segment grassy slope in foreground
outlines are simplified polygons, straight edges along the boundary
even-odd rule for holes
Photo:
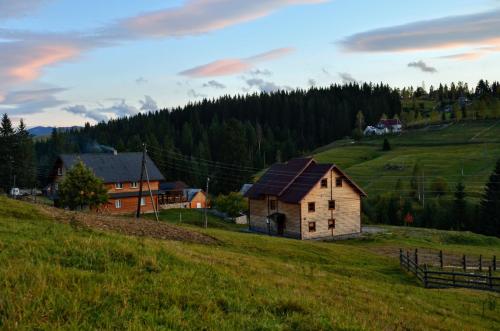
[[[421,164],[426,177],[426,189],[428,196],[432,196],[430,185],[433,179],[437,177],[444,177],[448,183],[450,190],[453,191],[458,181],[462,178],[466,187],[466,191],[469,196],[478,199],[483,192],[484,186],[491,173],[497,160],[500,156],[500,120],[490,121],[461,122],[442,129],[421,129],[407,132],[400,136],[387,136],[392,147],[392,151],[386,152],[381,151],[384,137],[367,138],[356,144],[344,144],[338,142],[320,149],[315,156],[319,162],[333,162],[337,164],[364,188],[371,197],[394,189],[397,181],[401,177],[404,192],[409,195],[409,182],[411,178],[414,165],[418,160]],[[450,195],[443,199],[452,199]],[[465,173],[462,177],[462,167]]]
[[[66,328],[101,329],[210,329],[215,330],[260,329],[294,329],[309,330],[332,329],[442,329],[496,329],[500,323],[499,296],[491,293],[462,290],[425,290],[413,278],[402,273],[396,260],[373,252],[374,248],[381,245],[397,247],[407,242],[404,236],[375,236],[372,240],[337,243],[303,242],[215,229],[205,231],[222,242],[217,245],[205,245],[131,237],[78,229],[44,218],[33,206],[0,198],[0,329],[33,328],[51,329]],[[500,240],[465,234],[473,244],[451,247],[465,251],[471,249],[485,254],[500,253]],[[424,243],[447,249],[446,240],[431,238],[409,240],[411,245]],[[441,238],[448,237],[444,231]]]

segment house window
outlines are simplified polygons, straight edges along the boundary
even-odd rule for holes
[[[138,188],[138,182],[132,182],[131,184],[131,188]]]
[[[316,232],[316,222],[309,222],[308,225],[309,228],[309,232]]]
[[[335,210],[336,208],[336,201],[334,200],[330,200],[328,206],[329,206],[329,210]]]
[[[62,176],[63,174],[63,169],[62,168],[58,168],[57,170],[57,174],[58,176]]]
[[[117,209],[121,209],[122,207],[122,201],[120,200],[115,200],[115,208]]]
[[[336,225],[336,223],[335,219],[329,219],[328,222],[328,229],[330,230],[335,229]]]
[[[315,202],[312,202],[308,203],[308,211],[311,212],[315,212]]]
[[[336,187],[342,187],[343,181],[341,177],[337,177],[336,180]]]
[[[322,179],[321,182],[321,188],[328,188],[328,179]]]
[[[115,189],[123,189],[123,183],[115,183]]]
[[[270,200],[269,202],[269,206],[270,210],[276,210],[276,200]]]
[[[142,198],[141,199],[141,206],[145,206],[146,205],[146,201],[144,197]]]

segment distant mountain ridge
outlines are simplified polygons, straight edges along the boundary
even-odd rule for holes
[[[64,127],[50,127],[39,126],[28,129],[28,132],[32,135],[36,137],[47,136],[51,134],[54,129],[56,129],[63,132],[68,131],[73,129],[77,129],[81,128],[80,126]]]

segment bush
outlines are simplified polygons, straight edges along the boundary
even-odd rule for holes
[[[232,192],[227,195],[219,195],[215,200],[215,208],[221,212],[226,213],[230,217],[235,217],[239,216],[240,212],[248,210],[248,204],[245,198],[239,193]]]

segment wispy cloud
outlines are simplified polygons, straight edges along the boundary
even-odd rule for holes
[[[288,86],[282,86],[278,85],[273,82],[262,80],[264,79],[256,78],[249,78],[251,79],[246,79],[245,81],[248,86],[245,90],[243,90],[247,92],[253,88],[256,88],[261,92],[269,93],[279,91],[290,91],[294,89]]]
[[[393,52],[427,50],[438,50],[471,46],[500,46],[500,9],[496,8],[482,13],[446,17],[373,30],[360,33],[350,36],[341,42],[345,49],[352,52]]]
[[[343,84],[357,83],[358,82],[350,73],[344,72],[339,72],[338,74],[341,79]]]
[[[270,70],[266,69],[259,69],[258,68],[250,70],[249,74],[253,76],[271,76],[272,74],[272,72]]]
[[[0,100],[0,112],[7,112],[12,115],[21,115],[38,113],[50,108],[63,105],[67,102],[57,99],[57,94],[58,94],[67,90],[64,88],[46,88],[48,89],[23,90],[10,92],[4,95]]]
[[[0,0],[0,19],[14,18],[26,15],[31,14],[42,5],[52,0]]]
[[[217,81],[213,80],[206,82],[205,84],[204,82],[203,87],[210,88],[221,89],[225,89],[226,87],[225,85]]]
[[[192,77],[210,77],[232,75],[248,71],[256,64],[260,62],[274,60],[287,55],[295,50],[292,48],[280,48],[246,58],[238,59],[223,59],[214,61],[204,65],[199,66],[180,72],[180,75]]]
[[[189,97],[194,98],[205,98],[208,96],[204,94],[196,91],[195,89],[189,89],[187,93]]]
[[[109,107],[105,107],[89,108],[83,105],[77,105],[69,106],[62,109],[67,112],[88,118],[93,120],[97,122],[107,121],[113,118],[118,118],[135,115],[139,113],[139,110],[135,107],[127,104],[124,99]]]
[[[150,96],[146,95],[145,94],[144,100],[139,100],[139,102],[141,106],[140,110],[143,111],[148,112],[152,112],[158,110],[159,108],[156,101]]]
[[[181,6],[154,11],[137,16],[121,20],[115,24],[104,29],[103,33],[113,38],[176,37],[202,34],[258,19],[269,15],[287,6],[315,4],[329,1],[327,0],[211,0],[188,0]]]
[[[408,63],[408,67],[412,68],[416,68],[421,70],[422,72],[431,73],[436,73],[437,71],[438,70],[434,67],[430,66],[423,61],[421,60],[419,61],[417,61]]]
[[[180,5],[138,15],[116,21],[93,31],[56,33],[39,33],[28,31],[0,28],[0,39],[4,40],[0,45],[0,100],[12,89],[26,82],[38,79],[45,68],[78,58],[82,53],[93,49],[111,46],[124,42],[152,38],[168,38],[197,35],[211,32],[267,16],[279,10],[289,6],[317,4],[328,0],[197,0],[187,0]],[[254,58],[216,61],[212,64],[216,69],[205,68],[208,75],[222,73],[240,72],[251,68],[253,62],[266,61],[281,56],[280,51],[277,50],[258,55]],[[30,13],[42,4],[53,0],[26,0],[20,1],[0,0],[0,19],[17,16]]]
[[[135,81],[135,83],[139,85],[144,84],[148,82],[148,80],[141,76],[142,77],[138,77]]]

